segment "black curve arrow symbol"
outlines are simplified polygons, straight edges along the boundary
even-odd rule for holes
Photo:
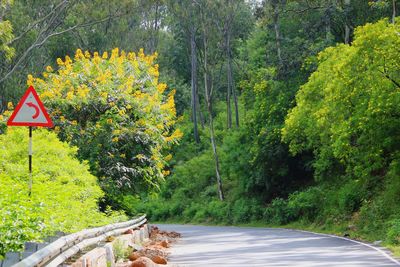
[[[25,104],[30,107],[35,109],[35,114],[31,117],[34,119],[35,119],[39,116],[40,112],[39,107],[31,102],[29,102]]]

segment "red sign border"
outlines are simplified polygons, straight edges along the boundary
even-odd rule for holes
[[[11,116],[7,122],[8,127],[9,126],[33,126],[50,127],[50,128],[54,126],[54,125],[47,112],[43,104],[33,86],[30,86],[26,91],[18,104],[15,109]],[[40,109],[47,121],[47,122],[43,123],[27,122],[13,122],[14,119],[22,107],[22,106],[30,93],[32,93],[40,108]]]

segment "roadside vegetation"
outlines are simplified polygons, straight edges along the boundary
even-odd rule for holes
[[[396,250],[400,245],[400,31],[399,4],[397,0],[307,1],[207,1],[144,1],[138,0],[80,2],[76,1],[60,1],[56,6],[45,0],[32,6],[23,1],[0,0],[0,59],[1,145],[0,186],[0,254],[19,249],[24,241],[39,239],[57,230],[69,232],[146,212],[151,221],[171,221],[187,223],[286,226],[333,233],[371,241],[380,241]],[[28,84],[36,87],[55,123],[53,130],[34,130],[34,188],[31,200],[27,195],[26,144],[24,129],[6,128],[5,122]],[[18,231],[12,230],[13,222],[18,222]]]
[[[97,183],[96,177],[90,174],[87,162],[80,162],[76,158],[77,148],[69,145],[58,140],[56,134],[43,130],[34,130],[35,140],[34,144],[35,154],[33,168],[33,181],[31,197],[28,196],[28,186],[29,176],[27,171],[28,167],[27,152],[28,135],[26,129],[9,129],[6,134],[0,135],[0,223],[0,256],[9,251],[18,251],[22,249],[25,241],[39,241],[46,237],[51,236],[57,231],[68,232],[74,232],[87,227],[94,227],[127,218],[122,214],[108,210],[104,213],[99,212],[98,201],[105,195]]]

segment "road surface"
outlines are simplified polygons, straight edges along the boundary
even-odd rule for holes
[[[346,239],[300,231],[283,229],[235,227],[217,227],[182,225],[157,225],[161,230],[176,231],[182,233],[182,238],[172,246],[170,262],[172,266],[184,267],[189,266],[195,267],[232,266],[250,267],[267,266],[298,266],[307,267],[322,266],[326,267],[331,266],[354,267],[352,266],[379,267],[400,266],[399,262],[392,258],[382,249],[359,243]]]

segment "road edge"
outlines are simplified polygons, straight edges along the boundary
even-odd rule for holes
[[[388,259],[397,265],[400,266],[400,261],[399,261],[389,254],[390,253],[392,253],[390,251],[386,252],[385,250],[370,244],[356,240],[331,234],[319,233],[309,231],[305,230],[294,229],[286,228],[282,228],[280,229],[285,229],[295,231],[313,234],[316,235],[329,237],[334,238],[336,238],[349,241],[357,244],[362,245],[375,250]]]

